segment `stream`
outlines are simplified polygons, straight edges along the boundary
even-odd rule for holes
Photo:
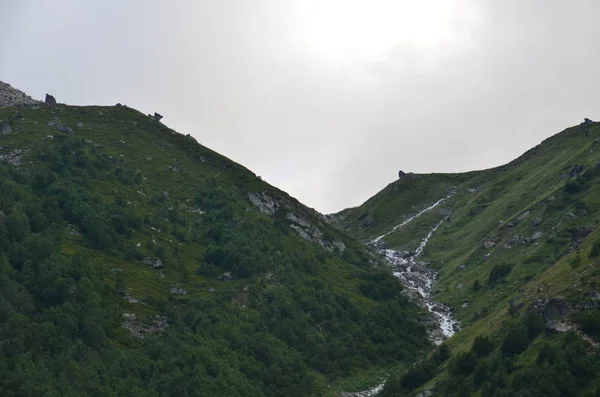
[[[420,243],[419,247],[414,252],[386,249],[383,238],[399,229],[415,219],[437,207],[454,194],[450,194],[399,224],[386,233],[368,242],[367,245],[375,249],[384,256],[391,268],[394,276],[398,278],[404,287],[406,293],[412,301],[428,309],[438,326],[436,329],[430,331],[429,337],[434,344],[439,345],[446,339],[455,334],[459,329],[458,321],[453,318],[451,307],[432,300],[431,296],[434,283],[437,277],[437,272],[428,267],[426,263],[418,260],[432,236],[447,218],[440,220],[428,233]],[[354,393],[342,393],[343,397],[374,397],[384,388],[385,382],[367,390]]]

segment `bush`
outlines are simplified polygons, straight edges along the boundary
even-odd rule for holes
[[[436,365],[429,361],[427,361],[412,367],[401,376],[400,380],[401,387],[412,390],[424,384],[430,380],[435,375]]]
[[[523,319],[523,323],[527,329],[528,337],[531,340],[535,339],[538,335],[544,331],[545,327],[545,322],[543,318],[537,313],[533,311],[529,311]]]
[[[451,367],[451,372],[457,375],[462,375],[467,376],[472,373],[475,368],[477,364],[477,359],[475,355],[471,352],[465,352],[458,355],[455,359]]]
[[[479,280],[475,280],[473,284],[473,291],[476,292],[480,291],[482,287],[481,282]]]
[[[593,311],[580,313],[574,316],[574,320],[581,325],[581,330],[585,333],[596,337],[600,336],[600,311],[597,310]]]
[[[599,256],[600,254],[600,240],[595,240],[588,254],[588,257],[591,258],[595,258]]]
[[[528,332],[526,327],[520,324],[515,326],[514,326],[509,330],[502,343],[501,348],[502,353],[506,356],[512,356],[520,353],[526,350],[529,344]]]
[[[484,336],[479,336],[475,338],[472,347],[472,349],[477,356],[480,357],[486,356],[494,350],[494,344],[490,337]]]
[[[433,360],[437,363],[440,364],[446,361],[451,355],[451,351],[450,347],[446,344],[441,344],[434,352],[432,356]]]
[[[512,265],[508,264],[498,264],[493,266],[492,270],[490,272],[488,279],[488,285],[494,285],[500,282],[508,276],[512,270]]]

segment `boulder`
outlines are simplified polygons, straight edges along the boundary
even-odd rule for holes
[[[537,227],[541,224],[543,220],[541,218],[537,218],[537,217],[532,220],[532,227]]]
[[[221,281],[232,281],[234,279],[231,272],[226,272],[217,278]]]
[[[551,321],[547,321],[545,328],[546,328],[546,333],[549,334],[564,333],[569,331],[573,329],[574,328],[570,325],[562,321],[556,320],[549,320]]]
[[[158,122],[163,118],[163,116],[155,112],[154,115],[149,115],[151,114],[147,115],[155,121]]]
[[[371,225],[375,223],[375,219],[370,215],[369,215],[363,220],[362,225],[364,227],[366,227]]]
[[[1,123],[0,124],[0,135],[7,135],[11,133],[12,131],[12,129],[9,121],[5,121]]]
[[[44,102],[47,107],[51,109],[52,109],[56,108],[57,104],[56,100],[52,95],[48,94],[46,94],[45,100]]]
[[[401,179],[407,174],[401,170],[399,170],[398,174],[398,178]]]
[[[492,241],[485,241],[484,244],[485,249],[490,249],[494,247],[495,243]]]
[[[543,232],[539,231],[538,231],[532,236],[531,240],[536,241],[534,240],[538,240],[543,236]]]
[[[163,269],[164,267],[164,263],[158,258],[154,258],[154,259],[147,257],[142,260],[142,263],[149,266],[149,268],[154,270],[159,269]]]
[[[586,128],[592,125],[593,125],[594,121],[591,120],[587,118],[584,118],[584,120],[580,125],[581,128]]]

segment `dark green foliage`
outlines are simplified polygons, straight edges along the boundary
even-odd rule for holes
[[[512,269],[512,265],[508,264],[495,264],[490,272],[488,279],[488,285],[492,286],[500,282],[509,275]]]
[[[486,336],[477,336],[473,342],[472,350],[478,357],[482,357],[488,355],[493,351],[495,347],[492,339]]]
[[[523,323],[527,330],[528,335],[528,339],[531,341],[544,331],[545,327],[545,321],[537,312],[533,311],[529,311],[523,318]]]
[[[451,351],[450,347],[446,344],[445,343],[441,345],[434,351],[434,352],[432,356],[433,360],[437,363],[440,364],[444,362],[449,358],[451,357]]]
[[[477,358],[473,352],[464,352],[457,355],[454,359],[451,365],[451,372],[454,374],[467,376],[471,374],[475,368],[477,362]]]
[[[146,133],[139,150],[151,152],[155,159],[131,149],[122,157],[107,148],[135,123],[146,125],[149,121],[121,109],[115,119],[127,119],[118,130],[118,136],[108,137],[95,125],[117,123],[114,119],[89,121],[93,142],[79,137],[56,136],[53,140],[43,140],[32,132],[27,152],[34,168],[0,165],[0,383],[0,396],[302,396],[323,394],[324,384],[415,359],[430,347],[424,326],[418,321],[422,311],[402,296],[399,284],[387,271],[370,267],[362,245],[326,226],[319,226],[331,238],[342,238],[348,247],[344,253],[330,253],[290,232],[284,217],[279,227],[247,200],[247,192],[271,189],[241,168],[202,147],[202,160],[193,152],[200,148],[166,130],[137,130],[123,140],[127,143]],[[138,341],[123,327],[124,313],[136,313],[139,324],[148,324],[154,314],[168,317],[168,328]],[[65,120],[77,113],[97,115],[97,110],[63,108],[61,115]],[[167,164],[174,155],[183,163],[179,170],[190,169],[190,173],[170,171]],[[2,146],[30,137],[28,132],[3,138]],[[40,126],[47,126],[46,112],[29,110]],[[186,295],[169,294],[169,285],[185,286]],[[164,267],[151,270],[145,258],[162,260]],[[293,202],[293,210],[316,222],[305,208]],[[227,283],[216,279],[225,272],[231,272],[235,279]],[[129,293],[141,301],[133,304],[123,298]]]
[[[524,325],[518,324],[511,327],[506,335],[503,340],[501,346],[501,350],[504,355],[508,356],[512,356],[520,353],[526,350],[529,344],[529,340],[528,331]]]
[[[583,312],[574,315],[574,320],[581,326],[581,330],[585,333],[589,335],[593,336],[597,338],[600,337],[600,311],[596,310],[591,311]]]
[[[589,257],[591,258],[595,258],[599,256],[600,254],[600,240],[595,240],[588,254]]]
[[[481,283],[480,281],[476,279],[473,283],[473,291],[476,292],[480,291],[482,287]]]
[[[400,379],[400,383],[403,388],[411,390],[416,388],[424,384],[431,379],[434,375],[437,368],[435,364],[429,361],[426,361],[422,363],[412,367],[402,375]]]

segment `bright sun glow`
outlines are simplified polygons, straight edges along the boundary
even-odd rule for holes
[[[424,48],[448,44],[452,44],[457,40],[455,33],[457,26],[457,20],[462,20],[469,11],[466,6],[460,8],[461,1],[439,0],[301,0],[293,8],[294,20],[293,25],[295,38],[309,50],[332,61],[367,61],[379,58],[399,43],[409,43],[416,48]]]

